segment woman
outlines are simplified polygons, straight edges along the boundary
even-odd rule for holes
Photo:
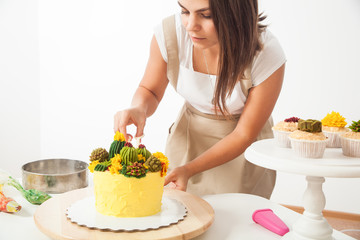
[[[264,18],[258,15],[257,0],[177,0],[182,14],[175,15],[173,28],[170,23],[157,27],[151,43],[150,56],[143,78],[133,98],[131,107],[115,114],[114,121],[114,131],[118,130],[127,136],[126,125],[134,124],[137,128],[136,137],[142,136],[146,118],[154,113],[163,96],[170,79],[172,84],[178,93],[185,98],[186,102],[177,120],[170,130],[165,153],[169,158],[171,170],[165,180],[165,185],[172,183],[174,188],[200,195],[231,192],[238,192],[254,194],[269,198],[275,183],[275,172],[254,165],[245,160],[243,153],[250,144],[258,139],[271,137],[271,114],[281,89],[285,66],[285,56],[275,37],[260,23]],[[178,48],[168,45],[171,37],[168,29],[173,29]],[[178,62],[172,59],[174,55]]]

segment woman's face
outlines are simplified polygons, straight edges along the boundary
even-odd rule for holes
[[[209,8],[209,0],[178,0],[178,3],[181,8],[182,23],[186,29],[193,42],[194,46],[203,49],[209,48],[214,46],[218,44],[218,38],[217,34],[212,18],[211,12]]]

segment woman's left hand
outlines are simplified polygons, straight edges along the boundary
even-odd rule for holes
[[[165,186],[169,184],[169,187],[172,188],[177,189],[182,191],[186,191],[187,187],[187,184],[190,177],[188,171],[187,172],[185,166],[180,166],[182,167],[178,167],[169,172],[165,178],[165,182],[164,184]]]

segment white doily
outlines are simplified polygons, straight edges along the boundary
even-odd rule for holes
[[[79,225],[97,229],[119,231],[135,231],[153,229],[157,229],[164,226],[168,226],[176,223],[184,219],[187,214],[186,208],[183,204],[176,200],[163,197],[161,211],[157,214],[145,217],[127,218],[120,218],[112,216],[106,216],[97,212],[95,208],[95,197],[91,196],[77,201],[68,207],[66,211],[66,214],[69,220]]]

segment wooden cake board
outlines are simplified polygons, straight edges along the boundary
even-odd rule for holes
[[[177,200],[183,204],[187,209],[187,216],[176,224],[154,230],[136,231],[129,232],[121,231],[115,231],[92,229],[72,223],[66,216],[66,209],[73,203],[79,200],[93,195],[93,188],[84,188],[58,195],[48,200],[38,207],[34,215],[34,221],[39,230],[52,239],[61,240],[72,240],[76,239],[91,240],[122,240],[140,239],[147,240],[154,239],[163,240],[191,239],[201,234],[207,230],[214,221],[214,211],[210,204],[198,197],[189,193],[173,189],[164,188],[164,196]]]

